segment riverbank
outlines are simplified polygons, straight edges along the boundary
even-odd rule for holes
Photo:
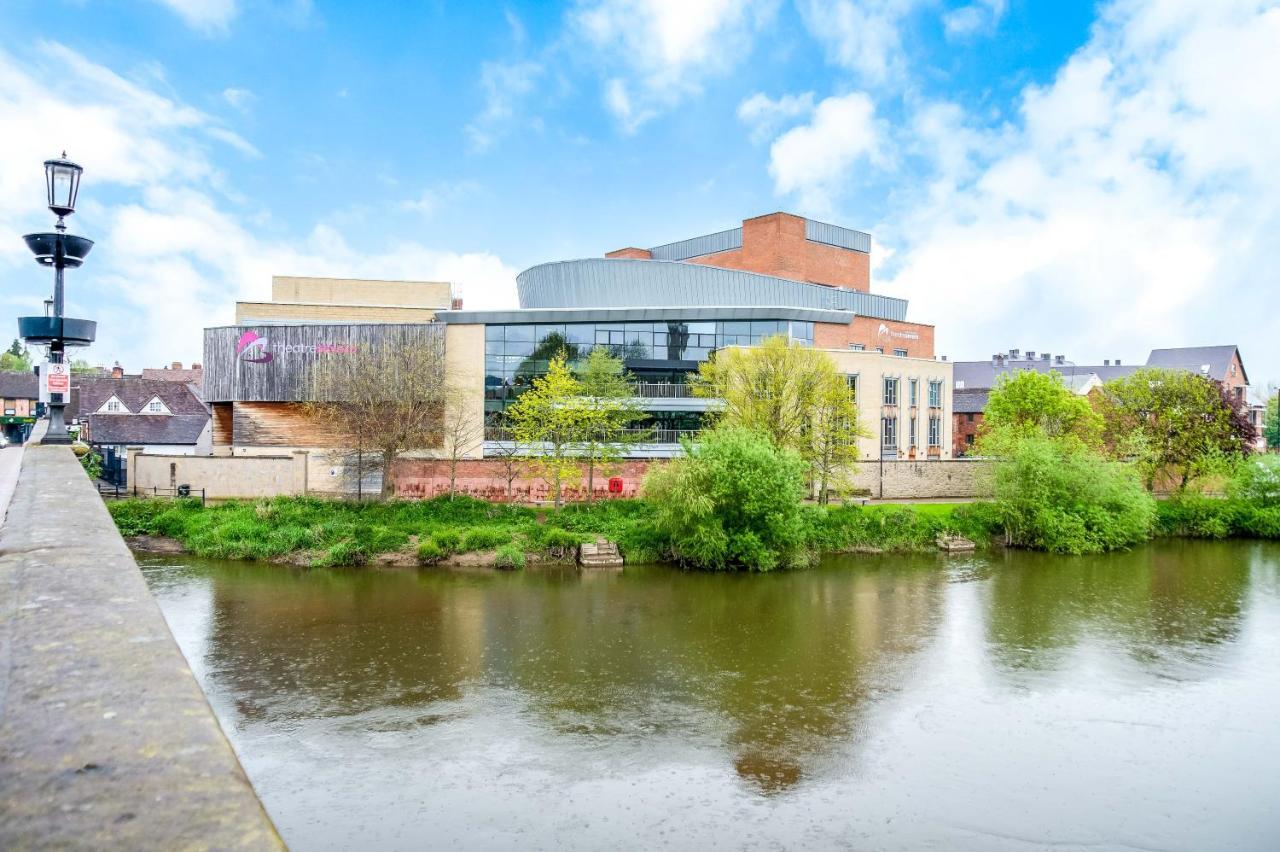
[[[187,552],[211,558],[252,559],[316,567],[380,564],[420,565],[447,564],[518,568],[535,562],[571,561],[579,544],[603,538],[616,542],[627,561],[661,561],[665,545],[653,528],[651,506],[643,500],[614,500],[588,505],[573,505],[556,512],[458,497],[419,501],[360,503],[304,498],[283,498],[202,506],[198,501],[120,500],[108,506],[121,532],[139,550],[151,552]],[[889,505],[805,506],[802,513],[806,539],[815,553],[850,552],[918,552],[935,550],[939,534],[960,534],[983,544],[992,536],[990,505],[929,503],[916,506]]]

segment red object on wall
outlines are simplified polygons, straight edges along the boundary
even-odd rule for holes
[[[624,489],[624,481],[622,477],[610,477],[608,481],[608,489],[609,493],[622,493]]]

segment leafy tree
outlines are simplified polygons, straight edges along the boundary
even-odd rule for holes
[[[644,492],[654,512],[654,526],[666,543],[667,555],[683,564],[714,570],[741,568],[761,571],[801,564],[807,559],[801,513],[805,464],[794,451],[777,448],[766,436],[745,428],[726,426],[707,433],[699,443],[685,442],[685,456],[651,470],[644,483]]]
[[[1009,454],[996,463],[994,477],[994,500],[1009,545],[1065,553],[1091,553],[1126,548],[1149,538],[1155,518],[1155,502],[1143,488],[1134,471],[1122,463],[1110,461],[1076,441],[1050,437],[1038,429],[1021,434],[1008,448]]]
[[[30,372],[32,368],[32,362],[30,352],[21,343],[18,339],[14,339],[10,347],[0,355],[0,371]]]
[[[1272,396],[1267,402],[1264,417],[1263,436],[1269,449],[1275,451],[1280,450],[1280,394]]]
[[[838,373],[833,362],[819,351],[795,343],[778,334],[751,348],[730,348],[717,352],[714,359],[702,363],[691,384],[695,395],[723,400],[723,408],[714,416],[718,424],[740,427],[765,435],[777,449],[794,451],[806,463],[810,484],[822,484],[822,500],[829,485],[840,480],[848,464],[857,459],[857,438],[866,434],[860,429],[855,400],[844,376]]]
[[[446,395],[443,342],[402,347],[376,346],[339,358],[328,358],[317,361],[310,376],[312,401],[305,404],[304,411],[326,430],[339,447],[358,447],[361,457],[366,449],[381,456],[383,498],[390,498],[394,493],[393,463],[403,452],[440,447]]]
[[[589,502],[594,500],[594,476],[597,465],[612,465],[621,459],[621,446],[636,442],[645,436],[629,432],[631,426],[645,416],[621,360],[602,347],[595,347],[578,367],[578,377],[590,416],[584,423],[583,452],[587,459],[587,493]]]
[[[552,357],[546,374],[535,379],[530,388],[523,393],[505,411],[506,420],[510,423],[515,440],[527,445],[541,445],[542,451],[530,461],[530,467],[552,486],[557,511],[563,504],[563,488],[565,481],[580,474],[580,459],[582,443],[596,414],[586,403],[581,383],[573,376],[563,355]]]
[[[1147,368],[1106,384],[1100,405],[1105,424],[1104,439],[1118,457],[1134,459],[1143,472],[1148,488],[1154,487],[1157,477],[1164,475],[1176,478],[1182,491],[1196,477],[1219,472],[1232,461],[1244,457],[1249,451],[1248,435],[1242,434],[1234,408],[1217,383],[1201,375],[1186,371]]]
[[[86,359],[72,359],[70,362],[70,371],[74,374],[84,374],[97,372],[98,368],[93,365]]]
[[[1074,440],[1087,447],[1098,447],[1101,442],[1104,424],[1101,416],[1095,412],[1088,399],[1071,391],[1056,370],[1046,373],[1030,370],[1002,375],[991,392],[984,413],[981,452],[1000,456],[1000,445],[1022,435],[1038,431],[1048,437]]]

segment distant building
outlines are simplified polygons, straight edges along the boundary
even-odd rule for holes
[[[143,368],[141,378],[149,380],[177,382],[189,385],[199,398],[203,399],[203,370],[201,364],[193,363],[189,369],[184,369],[181,362],[172,362],[170,366],[163,368]]]
[[[81,427],[80,438],[98,451],[104,458],[104,478],[122,483],[129,447],[140,447],[149,452],[184,455],[209,454],[212,450],[210,417],[208,409],[187,383],[124,376],[116,378],[82,377],[73,380],[73,405]]]
[[[241,301],[236,303],[236,325],[248,326],[306,324],[311,323],[427,323],[436,319],[436,312],[460,308],[461,302],[454,299],[451,284],[447,282],[398,281],[281,276],[273,276],[271,301]]]
[[[1234,345],[1153,349],[1144,365],[1125,365],[1118,359],[1107,359],[1100,365],[1081,365],[1057,355],[1012,349],[982,361],[954,361],[955,402],[953,432],[957,456],[971,447],[980,428],[988,394],[1002,375],[1025,371],[1058,372],[1072,392],[1083,395],[1113,379],[1126,377],[1145,367],[1182,370],[1199,374],[1220,383],[1241,403],[1248,405],[1248,379],[1238,347]]]
[[[38,378],[31,372],[0,372],[0,426],[6,439],[12,443],[19,444],[25,442],[36,421],[39,404]]]

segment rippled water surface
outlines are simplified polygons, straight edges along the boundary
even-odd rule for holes
[[[150,586],[268,810],[293,849],[554,849],[647,848],[1280,850],[1280,545],[1234,542],[1161,544],[1117,556],[1069,559],[1022,553],[972,557],[847,557],[804,572],[757,576],[688,575],[665,567],[629,567],[621,573],[533,570],[517,573],[292,570],[278,566],[154,557],[143,560]]]

